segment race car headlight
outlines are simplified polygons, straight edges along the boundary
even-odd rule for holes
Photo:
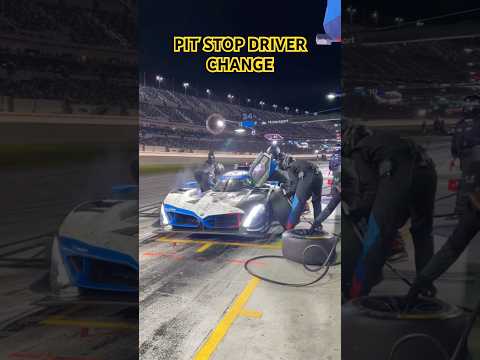
[[[162,225],[169,225],[169,219],[165,210],[163,202],[160,209],[160,213],[161,221]]]
[[[258,204],[253,207],[245,218],[243,222],[243,227],[248,228],[250,227],[257,222],[260,217],[264,215],[265,211],[265,206],[262,204]]]

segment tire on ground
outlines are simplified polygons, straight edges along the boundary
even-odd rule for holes
[[[325,233],[313,235],[308,235],[306,230],[295,230],[285,231],[282,236],[282,255],[289,260],[299,263],[309,265],[323,265],[336,242],[336,238],[331,233]],[[336,260],[336,252],[334,249],[329,262],[332,265]]]
[[[447,353],[451,356],[467,324],[467,317],[464,312],[453,306],[436,299],[425,299],[416,312],[403,313],[401,308],[397,309],[389,305],[382,309],[378,305],[384,301],[388,304],[401,303],[402,297],[387,297],[373,296],[356,299],[342,306],[342,360],[377,359],[385,360],[390,359],[390,354],[397,341],[410,334],[425,334],[434,338],[443,346]],[[439,351],[430,340],[422,336],[415,336],[398,347],[391,360],[407,359],[412,360],[435,359],[443,359]],[[464,349],[461,359],[468,359],[467,351]]]

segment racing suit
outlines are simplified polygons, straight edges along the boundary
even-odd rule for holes
[[[466,177],[465,190],[468,200],[458,223],[454,231],[443,246],[423,269],[417,277],[412,288],[409,293],[409,297],[416,297],[421,290],[430,287],[433,281],[445,272],[459,257],[471,241],[480,231],[480,145],[473,149],[468,167],[464,167]]]
[[[321,212],[321,201],[323,182],[323,177],[319,168],[313,163],[303,160],[297,160],[288,166],[289,187],[288,192],[290,194],[294,194],[291,207],[285,227],[288,230],[293,229],[298,223],[301,215],[309,198],[312,198],[314,217],[315,219]]]
[[[362,239],[362,251],[356,262],[349,297],[353,298],[369,294],[372,287],[382,280],[382,269],[386,260],[390,253],[397,230],[411,217],[411,233],[415,250],[415,262],[418,273],[433,256],[433,216],[437,177],[433,162],[427,156],[422,148],[393,134],[375,132],[358,142],[349,155],[352,160],[359,179],[360,195],[352,215],[357,218],[368,217],[365,234]]]
[[[331,198],[328,204],[314,220],[312,225],[312,229],[319,227],[321,228],[322,224],[333,212],[341,201],[341,172],[339,162],[340,164],[340,160],[333,159],[335,160],[331,160],[329,168],[333,172],[334,176],[333,175],[334,182],[331,188]]]
[[[362,249],[361,235],[355,228],[360,219],[361,214],[355,210],[358,206],[360,199],[359,177],[355,170],[353,163],[350,158],[342,157],[342,167],[341,178],[342,194],[341,198],[342,202],[341,226],[342,232],[342,262],[341,281],[342,293],[344,298],[349,298],[349,294],[356,263],[361,253]]]
[[[462,176],[457,194],[455,212],[456,214],[461,215],[465,209],[465,207],[468,202],[468,195],[465,191],[465,170],[471,161],[471,150],[473,146],[480,144],[480,119],[465,118],[457,122],[451,144],[451,152],[453,159],[460,159],[460,168],[462,172]]]

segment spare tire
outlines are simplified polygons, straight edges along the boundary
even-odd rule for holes
[[[307,265],[324,265],[329,254],[336,245],[336,237],[330,233],[324,232],[320,234],[309,235],[307,230],[295,230],[285,231],[282,235],[282,254],[287,259],[299,263]],[[334,248],[333,252],[329,260],[329,264],[333,264],[336,260],[336,250]]]
[[[465,313],[456,307],[436,299],[421,299],[417,305],[407,312],[403,312],[402,297],[373,296],[355,299],[342,306],[342,360],[361,360],[365,359],[394,360],[407,359],[411,360],[442,359],[438,343],[450,357],[453,353],[467,324],[467,317]],[[467,350],[463,349],[461,359],[468,359]],[[396,350],[391,358],[391,353],[395,346]],[[408,334],[412,336],[407,339]]]

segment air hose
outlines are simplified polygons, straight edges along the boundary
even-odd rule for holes
[[[328,254],[324,248],[318,245],[310,245],[304,249],[303,254],[303,258],[306,259],[308,251],[316,247],[320,249],[327,256],[323,264],[318,267],[314,269],[308,266],[304,260],[302,264],[305,269],[310,272],[318,272],[323,269],[320,275],[312,281],[303,283],[290,283],[272,279],[266,277],[255,273],[249,268],[249,264],[254,261],[262,259],[287,259],[281,255],[265,255],[254,257],[246,261],[244,265],[245,270],[251,275],[264,281],[278,285],[284,286],[295,287],[304,287],[312,285],[318,282],[324,278],[327,274],[331,265],[330,261],[335,251],[337,245],[340,239],[340,236],[334,234],[336,240],[332,246]]]

